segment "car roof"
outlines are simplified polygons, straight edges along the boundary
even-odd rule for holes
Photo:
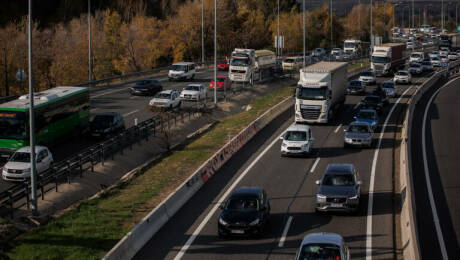
[[[330,164],[328,165],[324,174],[335,173],[339,172],[342,173],[346,173],[353,174],[354,170],[354,165],[352,164],[348,164],[342,163],[344,164]]]
[[[30,146],[26,146],[24,147],[23,147],[17,150],[16,152],[21,152],[30,153],[31,149],[30,150]],[[41,151],[47,149],[47,147],[43,146],[35,146],[35,151],[36,153]]]
[[[170,93],[175,92],[175,90],[170,89],[168,90],[164,90],[158,93],[162,94],[160,93],[165,94],[172,94]]]
[[[410,73],[406,70],[399,70],[397,73],[401,72],[408,73]]]
[[[377,112],[373,109],[360,109],[358,113],[363,112],[371,112],[375,113]]]
[[[233,191],[230,197],[237,196],[259,196],[263,191],[264,190],[260,187],[256,186],[245,186],[236,189]]]
[[[394,84],[394,81],[390,80],[386,81],[384,81],[383,84],[386,83],[390,83]]]
[[[365,125],[369,126],[371,125],[367,122],[359,121],[355,121],[349,124],[351,125],[348,126],[355,125]]]
[[[224,78],[224,79],[228,77],[229,76],[217,76],[217,78]]]
[[[204,86],[201,84],[189,84],[186,86]]]
[[[308,131],[310,128],[310,126],[303,124],[294,124],[290,126],[289,126],[287,130],[285,131]]]
[[[319,233],[315,233],[309,234],[305,236],[302,242],[302,246],[308,244],[325,243],[332,244],[336,245],[340,247],[343,245],[343,238],[339,235],[335,233],[330,233],[323,232]]]

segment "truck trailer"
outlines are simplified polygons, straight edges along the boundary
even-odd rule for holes
[[[340,106],[344,103],[348,79],[347,72],[348,63],[344,62],[321,62],[305,67],[300,70],[300,79],[296,90],[295,115],[295,122],[300,123],[328,123]]]
[[[398,70],[400,66],[404,65],[405,61],[404,59],[406,55],[406,43],[387,43],[383,44],[374,46],[374,48],[371,59],[371,68],[377,76],[389,75]]]

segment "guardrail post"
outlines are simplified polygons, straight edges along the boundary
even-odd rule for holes
[[[133,140],[134,142],[133,138],[134,140],[133,133],[130,131],[129,131],[126,138],[128,140],[130,147],[131,152],[133,148]]]
[[[26,207],[28,211],[30,208],[30,201],[29,186],[29,181],[25,181],[27,182],[24,182],[26,193]]]
[[[45,191],[44,193],[44,187],[43,182],[40,181],[40,185],[41,195],[42,200],[44,200],[44,195]]]
[[[182,112],[179,114],[181,115],[182,123],[184,123],[184,113]]]
[[[71,182],[71,170],[72,172],[71,166],[71,162],[69,161],[67,161],[67,180],[69,185]]]
[[[177,124],[177,117],[175,113],[174,115],[174,126],[178,125]]]
[[[124,138],[124,135],[122,134],[120,134],[118,140],[119,145],[120,149],[120,154],[123,155],[123,147],[122,138]]]
[[[83,155],[81,154],[78,155],[79,160],[79,164],[80,178],[82,178],[83,168]]]
[[[12,192],[10,191],[8,191],[9,202],[10,208],[10,216],[13,220],[14,215],[13,214],[14,209],[13,204]]]
[[[56,175],[54,179],[55,183],[55,192],[58,192],[58,179]]]
[[[153,135],[155,138],[156,134],[156,119],[154,119],[153,123],[154,121],[153,131]]]
[[[170,115],[168,114],[167,118],[167,122],[168,130],[170,130]]]
[[[91,165],[91,172],[94,172],[94,148],[92,148],[90,149],[91,153],[90,159]]]
[[[114,148],[115,140],[113,137],[111,140],[111,147],[110,145],[111,153],[111,159],[114,160],[114,155],[115,151]]]
[[[103,167],[104,165],[104,161],[105,159],[104,156],[105,158],[104,153],[104,148],[103,144],[100,144],[100,149],[101,163]]]
[[[189,117],[189,122],[191,119],[191,111],[188,111]]]

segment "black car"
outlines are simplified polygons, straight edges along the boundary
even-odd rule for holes
[[[102,113],[94,116],[93,120],[90,123],[90,135],[93,137],[106,137],[113,134],[117,133],[125,129],[125,125],[123,117],[118,113]]]
[[[372,95],[380,97],[379,98],[383,105],[387,105],[389,104],[389,100],[387,94],[387,92],[383,89],[384,83],[381,83],[373,90]]]
[[[360,108],[363,109],[373,109],[380,113],[383,109],[384,103],[383,105],[382,99],[378,96],[373,95],[369,95],[369,96],[364,97],[360,104]]]
[[[259,235],[263,234],[264,229],[268,221],[270,214],[270,207],[269,200],[265,191],[259,187],[243,187],[233,191],[230,197],[227,201],[224,206],[221,206],[222,212],[219,217],[218,222],[218,234],[220,237],[224,237],[232,235],[238,236]]]
[[[365,92],[365,86],[363,82],[359,80],[353,80],[349,82],[347,89],[347,93],[350,94],[364,94]]]
[[[145,79],[147,80],[142,80],[138,82],[132,87],[131,87],[130,91],[132,95],[150,95],[152,96],[159,92],[163,90],[163,88],[160,82],[154,79]]]

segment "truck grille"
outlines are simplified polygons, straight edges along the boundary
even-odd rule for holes
[[[383,72],[384,68],[384,66],[380,65],[376,65],[375,63],[374,68],[375,72]]]
[[[321,106],[317,106],[317,107],[312,106],[308,108],[301,108],[301,114],[304,119],[310,119],[314,120],[318,119],[321,112]]]

